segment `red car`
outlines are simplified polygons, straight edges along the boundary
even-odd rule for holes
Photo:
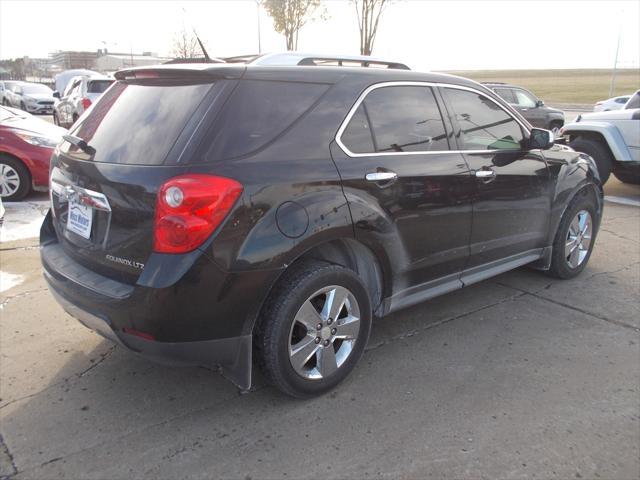
[[[46,191],[48,187],[49,162],[54,148],[67,131],[23,111],[0,105],[0,197],[4,201],[14,201],[22,199],[33,190],[39,190]]]

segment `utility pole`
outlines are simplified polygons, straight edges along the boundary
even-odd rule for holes
[[[611,81],[610,88],[609,97],[614,97],[615,87],[616,76],[617,70],[617,66],[619,50],[621,36],[622,30],[622,25],[620,25],[618,36],[616,49],[614,62]]]
[[[258,53],[261,53],[261,41],[260,20],[260,0],[255,0],[257,9],[257,24],[258,44]]]

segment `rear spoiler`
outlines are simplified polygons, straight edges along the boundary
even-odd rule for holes
[[[241,78],[247,68],[243,65],[228,65],[217,63],[213,64],[192,64],[158,65],[132,68],[120,70],[113,75],[118,80],[153,79],[228,79],[234,79]]]

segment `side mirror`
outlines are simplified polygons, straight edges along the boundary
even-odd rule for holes
[[[61,98],[60,93],[58,91],[54,91],[53,93],[53,97],[59,99]]]
[[[537,100],[536,102],[536,106],[537,108],[540,107],[544,106],[544,101],[542,100]]]
[[[536,128],[532,128],[531,133],[529,139],[529,149],[533,150],[538,149],[545,150],[551,148],[554,144],[554,136],[552,132],[548,130]]]

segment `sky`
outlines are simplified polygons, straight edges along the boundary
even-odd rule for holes
[[[640,0],[544,0],[532,1],[516,0],[480,1],[395,0],[387,8],[381,21],[373,55],[404,62],[416,70],[538,69],[557,68],[612,68],[617,43],[620,36],[618,67],[640,67]],[[140,1],[104,0],[0,0],[0,59],[25,56],[46,58],[53,50],[96,50],[100,48],[127,53],[149,51],[162,55],[170,54],[173,36],[184,26],[195,28],[211,56],[229,56],[258,52],[258,17],[262,52],[284,51],[285,38],[274,31],[272,21],[262,7],[259,11],[255,0]],[[323,1],[329,19],[311,22],[300,31],[298,50],[312,53],[359,54],[359,37],[354,6],[347,0]]]

